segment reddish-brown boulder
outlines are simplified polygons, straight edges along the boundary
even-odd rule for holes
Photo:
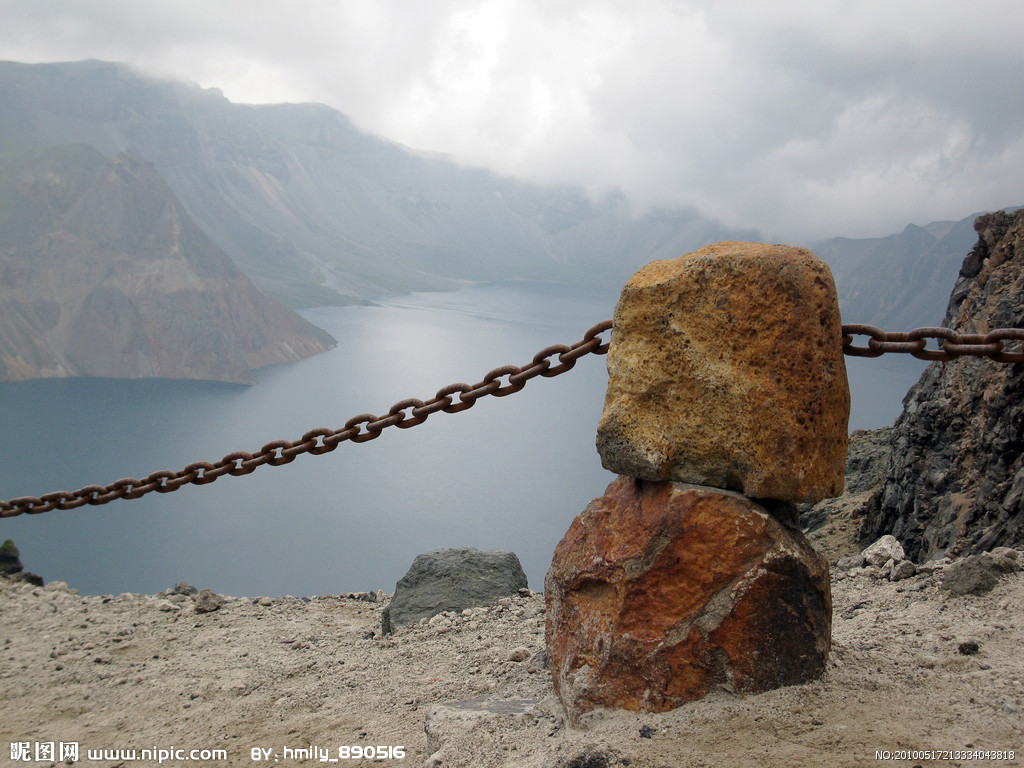
[[[673,482],[646,482],[623,476],[576,518],[557,548],[545,584],[547,611],[547,647],[555,690],[571,718],[601,706],[659,712],[705,696],[712,687],[722,684],[738,693],[758,692],[817,678],[822,673],[830,646],[831,606],[828,566],[797,529],[781,522],[794,508],[784,504],[771,511],[739,494]]]

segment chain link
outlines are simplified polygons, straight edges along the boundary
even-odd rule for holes
[[[22,497],[0,502],[0,517],[11,517],[23,514],[38,514],[55,509],[70,510],[86,505],[101,505],[117,499],[137,499],[151,492],[169,493],[187,484],[202,485],[211,483],[225,474],[237,476],[249,474],[264,464],[277,466],[289,463],[304,452],[318,455],[332,451],[345,441],[360,443],[375,439],[387,428],[393,426],[404,429],[423,423],[431,415],[440,411],[455,413],[471,408],[479,399],[488,395],[502,397],[522,390],[528,381],[538,376],[551,378],[572,369],[580,358],[589,354],[604,355],[610,344],[599,337],[613,326],[610,320],[595,325],[586,332],[582,340],[573,345],[552,345],[538,352],[526,367],[507,365],[491,371],[477,384],[457,383],[441,388],[431,400],[406,399],[394,404],[384,416],[365,413],[349,419],[341,429],[319,428],[308,431],[297,441],[278,440],[265,444],[256,454],[238,451],[225,455],[218,463],[194,462],[178,472],[156,471],[142,479],[125,478],[104,486],[90,485],[73,492],[58,491],[39,497]]]
[[[850,324],[842,326],[844,353],[851,356],[876,357],[886,353],[906,353],[920,359],[932,361],[948,361],[965,356],[979,356],[1003,363],[1024,363],[1024,352],[1009,352],[1004,350],[1004,341],[1024,341],[1024,329],[1008,328],[995,329],[985,334],[962,334],[947,328],[939,327],[922,327],[905,333],[885,332],[871,325]],[[867,346],[853,346],[853,335],[868,335]],[[929,339],[938,340],[940,349],[927,349]]]
[[[255,453],[238,451],[225,455],[218,463],[194,462],[178,472],[157,471],[140,480],[128,478],[118,480],[106,486],[90,485],[73,492],[58,491],[38,497],[22,497],[0,502],[0,518],[28,514],[38,514],[55,509],[70,510],[86,505],[101,505],[117,499],[137,499],[151,492],[170,493],[187,484],[206,485],[226,474],[236,476],[249,474],[262,465],[278,466],[289,463],[304,453],[318,455],[330,452],[346,441],[360,443],[376,439],[388,426],[406,429],[423,423],[431,415],[438,412],[455,413],[471,408],[480,398],[487,396],[503,397],[522,390],[528,381],[538,376],[553,377],[572,369],[577,360],[588,354],[602,355],[607,353],[609,342],[602,342],[600,335],[612,328],[611,320],[594,325],[575,345],[552,345],[538,352],[526,367],[507,365],[492,370],[477,384],[456,383],[441,388],[431,400],[407,399],[394,404],[384,416],[365,413],[349,419],[341,429],[319,428],[308,431],[297,441],[278,440],[268,443]],[[918,328],[906,333],[885,332],[873,326],[861,324],[842,325],[843,352],[849,356],[876,357],[886,353],[907,353],[924,360],[946,361],[965,356],[982,356],[1001,363],[1024,363],[1024,351],[1004,351],[1004,341],[1024,341],[1024,329],[1002,328],[983,334],[961,334],[947,328],[935,327]],[[867,346],[855,346],[852,339],[857,335],[868,336]],[[928,339],[940,342],[940,349],[927,349]],[[557,355],[558,365],[551,362]]]

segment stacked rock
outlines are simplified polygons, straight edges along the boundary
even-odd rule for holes
[[[795,504],[842,494],[850,405],[836,292],[829,268],[806,249],[727,241],[672,260],[652,262],[625,285],[615,311],[613,336],[608,355],[609,386],[596,440],[603,466],[621,476],[573,522],[557,549],[546,580],[547,646],[555,690],[573,721],[580,713],[603,706],[659,712],[702,697],[717,685],[744,694],[807,681],[822,674],[830,646],[831,604],[828,566],[798,529]]]

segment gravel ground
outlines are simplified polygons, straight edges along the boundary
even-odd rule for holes
[[[834,646],[826,676],[814,683],[741,698],[720,690],[704,700],[658,715],[605,711],[587,715],[583,729],[568,728],[552,694],[543,654],[544,606],[541,594],[507,598],[491,607],[440,616],[382,638],[379,619],[387,597],[377,595],[224,599],[218,610],[195,612],[216,596],[158,595],[81,596],[57,581],[44,587],[0,580],[0,764],[61,765],[60,744],[77,743],[80,764],[102,766],[158,765],[157,759],[143,760],[141,750],[185,750],[162,765],[316,765],[333,758],[343,765],[517,766],[521,768],[577,768],[710,766],[1021,765],[1024,746],[1024,573],[1009,574],[986,596],[953,597],[939,590],[943,569],[895,583],[843,572],[833,574]],[[875,754],[881,750],[945,750],[970,753],[941,759],[881,760]],[[355,759],[366,747],[400,747],[381,760]],[[192,750],[225,750],[217,759],[186,759]],[[1014,759],[976,758],[976,752],[1014,750]],[[55,758],[36,761],[35,747],[53,742]],[[26,746],[31,761],[19,760],[18,745]],[[107,749],[131,753],[97,755]]]

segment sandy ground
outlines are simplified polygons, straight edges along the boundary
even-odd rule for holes
[[[197,614],[193,597],[181,595],[79,596],[59,582],[42,588],[0,580],[0,765],[62,765],[60,746],[77,742],[79,764],[102,766],[158,765],[157,759],[143,760],[141,750],[183,750],[162,765],[349,765],[574,768],[714,766],[1024,765],[1024,572],[1005,576],[995,590],[981,597],[952,597],[940,591],[942,569],[896,583],[834,572],[834,646],[826,676],[814,683],[741,698],[722,690],[703,700],[660,715],[605,711],[588,715],[582,729],[570,728],[564,721],[543,663],[544,599],[535,593],[457,615],[445,614],[382,639],[379,618],[385,603],[347,597],[226,598],[220,610]],[[953,753],[937,759],[886,760],[875,755],[903,750],[944,750]],[[383,760],[354,759],[355,748],[400,747],[404,758],[385,748]],[[201,750],[225,750],[219,759],[204,759]],[[838,550],[839,529],[822,547]],[[977,653],[963,654],[961,643],[977,643]],[[137,750],[105,756],[97,750]],[[54,760],[44,751],[53,742]]]

